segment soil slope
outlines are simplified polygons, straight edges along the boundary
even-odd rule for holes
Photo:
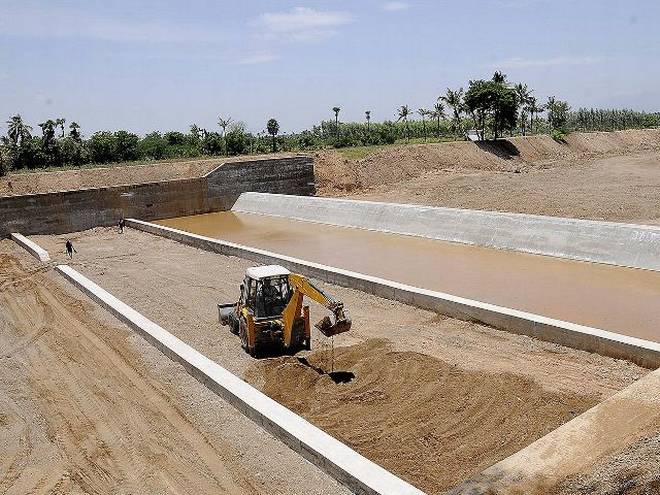
[[[566,143],[558,143],[544,135],[512,138],[496,143],[457,142],[425,145],[400,146],[379,150],[361,160],[353,161],[344,159],[336,152],[319,153],[315,160],[319,194],[329,196],[348,196],[361,199],[504,211],[629,222],[660,224],[660,207],[657,199],[660,194],[660,129],[601,133],[574,133],[566,136]]]
[[[270,155],[260,155],[255,157],[244,156],[238,157],[159,161],[149,164],[115,164],[103,167],[77,169],[43,172],[30,172],[12,173],[5,177],[0,178],[0,195],[13,195],[42,193],[89,188],[99,188],[159,181],[200,177],[208,173],[221,164],[227,162],[266,158]],[[277,156],[287,156],[285,153]]]

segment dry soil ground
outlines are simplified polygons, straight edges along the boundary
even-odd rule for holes
[[[352,331],[334,338],[334,362],[330,343],[315,335],[313,351],[305,356],[315,368],[340,370],[356,374],[350,383],[336,384],[325,374],[320,374],[293,356],[254,360],[241,351],[238,340],[217,323],[216,303],[234,300],[248,261],[212,254],[130,229],[122,235],[111,229],[97,229],[71,235],[78,251],[71,264],[96,282],[191,345],[380,464],[431,493],[438,493],[513,453],[641,377],[646,371],[629,363],[606,358],[448,318],[344,288],[325,286],[350,307],[354,323]],[[33,236],[35,240],[62,262],[64,236]],[[315,321],[323,315],[323,311],[313,306],[312,316]]]
[[[73,288],[50,268],[39,265],[10,241],[0,241],[0,494],[151,494],[174,493],[197,495],[201,493],[252,494],[348,493],[342,487],[254,425],[136,335]]]
[[[328,196],[348,196],[359,199],[476,209],[480,209],[637,223],[660,224],[660,130],[603,133],[577,133],[569,135],[565,144],[557,143],[547,136],[512,138],[497,145],[460,142],[425,145],[402,146],[378,151],[360,160],[348,160],[333,152],[320,153],[316,158],[316,174],[320,194]]]

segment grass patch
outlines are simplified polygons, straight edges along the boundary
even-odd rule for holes
[[[363,159],[373,153],[382,149],[405,145],[424,144],[431,144],[452,141],[455,139],[451,138],[430,138],[426,140],[422,138],[414,138],[407,141],[403,139],[398,140],[393,144],[375,145],[359,146],[334,149],[335,151],[348,160],[358,160]]]

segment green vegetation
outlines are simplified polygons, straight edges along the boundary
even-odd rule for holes
[[[435,142],[466,138],[469,133],[483,140],[518,135],[545,133],[562,142],[567,133],[575,130],[606,131],[660,126],[660,114],[622,110],[580,109],[572,113],[567,102],[551,97],[542,105],[525,83],[509,83],[505,74],[496,72],[491,79],[470,80],[466,88],[448,89],[430,107],[417,109],[418,121],[408,105],[402,105],[397,108],[395,121],[372,122],[372,110],[365,110],[365,122],[339,122],[341,106],[332,107],[332,118],[299,133],[280,134],[280,125],[274,118],[267,121],[265,130],[256,134],[247,131],[246,125],[227,116],[218,118],[218,133],[192,125],[187,133],[175,131],[150,133],[142,137],[127,131],[99,131],[85,139],[77,122],[71,122],[67,128],[65,118],[50,119],[38,124],[42,136],[34,136],[32,127],[26,124],[19,114],[7,120],[7,135],[0,138],[0,176],[12,170],[48,169],[93,166],[117,162],[143,162],[156,160],[266,153],[278,151],[305,151],[335,147],[347,158],[357,159],[385,146],[401,143]]]

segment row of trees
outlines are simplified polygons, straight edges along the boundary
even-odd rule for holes
[[[438,97],[432,107],[413,110],[407,105],[401,105],[397,110],[394,121],[385,121],[381,127],[374,128],[371,122],[371,111],[365,111],[365,123],[359,133],[354,124],[339,124],[340,107],[333,107],[334,122],[322,122],[320,127],[312,130],[322,141],[333,142],[338,147],[361,144],[385,144],[397,139],[422,138],[426,141],[429,137],[462,139],[466,137],[470,130],[474,131],[479,139],[497,139],[506,134],[524,134],[552,130],[565,133],[570,109],[566,102],[550,97],[545,104],[540,103],[525,83],[510,84],[504,74],[496,72],[490,80],[470,80],[467,89],[447,89],[446,93]],[[547,112],[547,119],[542,118],[543,112]],[[416,114],[420,120],[413,120]]]
[[[39,124],[41,136],[33,135],[33,129],[17,114],[7,121],[8,132],[0,141],[0,176],[9,169],[78,166],[86,164],[187,157],[268,153],[279,150],[286,151],[366,145],[391,144],[399,141],[465,139],[496,139],[508,135],[549,133],[559,140],[564,133],[574,130],[614,130],[660,126],[660,114],[621,110],[580,109],[572,113],[567,102],[550,97],[544,102],[535,97],[532,90],[524,83],[511,84],[502,72],[497,72],[489,79],[470,80],[466,88],[448,89],[429,106],[414,110],[408,105],[400,105],[390,121],[372,122],[372,111],[365,110],[364,122],[341,123],[341,107],[332,107],[332,118],[299,133],[280,135],[280,124],[274,119],[269,119],[264,130],[255,134],[247,131],[245,124],[228,116],[218,118],[218,130],[209,130],[192,125],[187,133],[172,131],[163,133],[153,132],[142,137],[127,131],[99,131],[84,139],[79,124],[60,118],[47,120]]]
[[[46,121],[40,124],[41,136],[33,135],[34,129],[23,121],[20,115],[15,115],[7,121],[7,135],[0,139],[0,176],[10,169],[79,166],[89,163],[99,164],[140,160],[157,160],[167,158],[192,157],[204,155],[234,155],[252,153],[266,153],[277,149],[278,122],[274,119],[267,121],[267,131],[254,135],[248,132],[243,122],[233,122],[231,118],[219,119],[220,132],[211,131],[192,125],[188,133],[174,131],[163,133],[153,132],[141,138],[136,134],[122,130],[113,132],[105,131],[96,132],[84,140],[79,126],[75,121],[66,126],[66,120],[62,118]]]

